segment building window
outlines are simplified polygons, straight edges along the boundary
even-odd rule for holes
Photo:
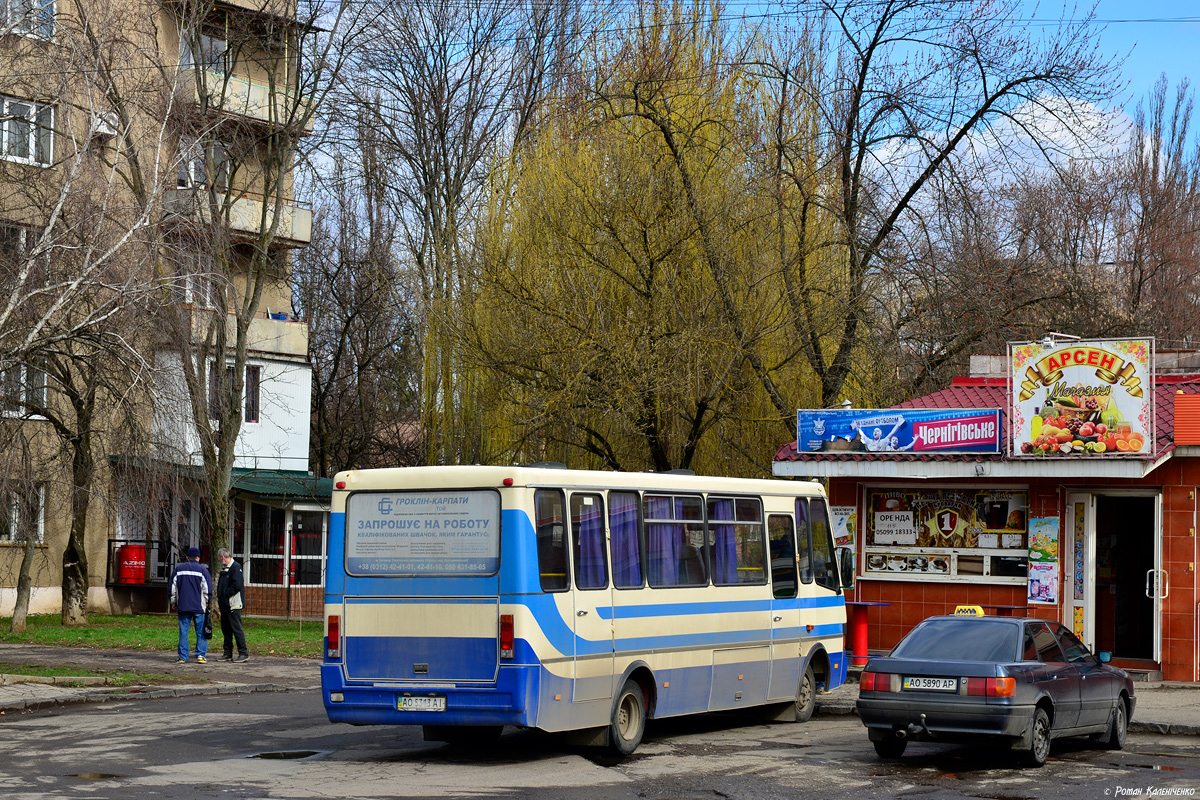
[[[40,544],[44,541],[44,515],[45,487],[39,483],[30,486],[6,489],[0,496],[4,498],[4,509],[0,516],[0,543],[26,543],[32,539]]]
[[[184,140],[180,146],[180,160],[177,170],[177,188],[215,188],[221,190],[228,189],[231,168],[227,152],[221,143],[213,142],[202,144],[194,140]]]
[[[214,31],[197,35],[190,35],[185,31],[181,31],[180,42],[180,69],[201,69],[222,74],[227,73],[228,59],[228,46],[226,40]]]
[[[260,379],[261,367],[253,365],[247,365],[245,374],[244,391],[245,395],[244,412],[244,423],[258,423],[260,408]]]
[[[27,251],[30,233],[27,227],[12,224],[0,223],[0,262],[16,265],[23,260]]]
[[[261,367],[257,365],[249,365],[245,367],[244,388],[244,423],[260,423],[260,401]],[[217,386],[217,368],[214,363],[209,370],[209,415],[213,418],[220,417],[224,406],[222,392]],[[233,366],[226,366],[224,393],[229,392],[229,387],[233,381]]]
[[[0,155],[10,161],[47,166],[52,163],[52,153],[54,116],[52,106],[32,101],[8,97],[0,97]]]
[[[250,530],[249,572],[247,579],[248,583],[263,585],[283,585],[284,565],[285,510],[257,503],[251,503]]]
[[[293,510],[292,517],[291,560],[289,575],[289,583],[293,586],[323,586],[322,566],[324,562],[324,512]]]
[[[210,367],[208,375],[208,401],[210,418],[218,418],[222,416],[224,405],[224,396],[228,394],[233,378],[233,367],[226,367],[225,374],[225,383],[223,389],[218,382],[218,366],[214,363]]]
[[[176,300],[179,304],[211,309],[218,307],[219,291],[216,275],[214,261],[211,255],[192,252],[179,252],[174,255],[175,268],[174,289]]]
[[[16,365],[0,372],[0,409],[5,416],[31,417],[39,415],[39,410],[45,408],[47,400],[47,377],[44,369],[36,366]]]
[[[54,32],[55,18],[55,0],[0,0],[0,29],[9,32],[46,38],[51,38]]]

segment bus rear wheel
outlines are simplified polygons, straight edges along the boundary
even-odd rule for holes
[[[633,753],[640,744],[644,733],[646,717],[646,708],[645,699],[641,689],[637,682],[631,679],[626,681],[619,694],[613,709],[610,727],[609,746],[618,755],[628,755]]]

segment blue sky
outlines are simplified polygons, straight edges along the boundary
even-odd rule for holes
[[[1106,27],[1100,40],[1104,53],[1128,55],[1123,71],[1128,83],[1126,108],[1132,110],[1138,99],[1147,93],[1164,71],[1172,88],[1182,78],[1188,78],[1195,89],[1200,78],[1200,0],[1099,0],[1096,13],[1098,22]],[[1041,21],[1057,21],[1064,9],[1077,8],[1081,10],[1090,7],[1090,2],[1065,3],[1060,0],[1043,0],[1030,18]],[[1027,0],[1031,9],[1036,5],[1032,0]]]

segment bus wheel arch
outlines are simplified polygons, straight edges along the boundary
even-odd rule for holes
[[[627,681],[632,680],[636,682],[641,689],[646,706],[646,718],[654,718],[657,702],[657,689],[656,680],[651,670],[647,664],[639,661],[632,664],[626,669],[615,685],[619,688],[624,686]]]
[[[819,645],[810,652],[806,662],[806,668],[811,667],[815,681],[814,689],[818,693],[826,693],[830,691],[831,681],[831,674],[830,658],[824,647]]]

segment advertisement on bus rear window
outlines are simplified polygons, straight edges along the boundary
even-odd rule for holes
[[[500,546],[500,503],[498,493],[488,490],[438,490],[415,492],[356,493],[348,499],[346,514],[346,550],[347,572],[356,575],[455,575],[468,576],[491,575],[498,571]]]

